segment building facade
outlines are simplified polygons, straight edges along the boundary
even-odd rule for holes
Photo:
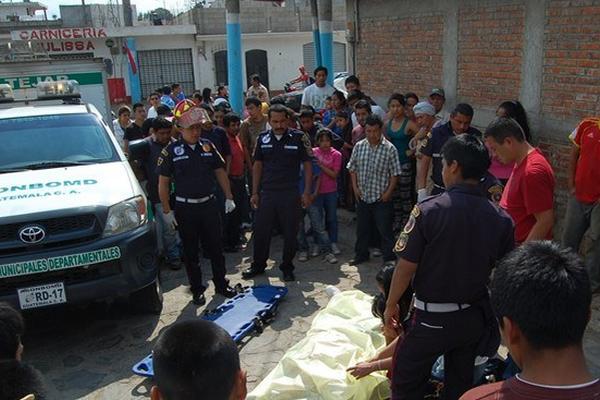
[[[393,91],[414,91],[425,98],[432,87],[444,87],[449,108],[459,102],[469,102],[475,109],[475,125],[483,128],[493,119],[498,104],[507,100],[520,100],[527,111],[535,142],[549,158],[557,177],[556,205],[558,222],[562,219],[567,198],[566,179],[570,147],[567,137],[581,118],[600,114],[600,25],[596,22],[600,10],[600,0],[528,0],[424,0],[417,2],[405,0],[348,0],[346,10],[350,28],[349,43],[354,71],[359,75],[367,92],[382,102]]]

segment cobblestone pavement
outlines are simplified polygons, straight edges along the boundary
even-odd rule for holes
[[[39,311],[27,317],[27,333],[24,339],[25,349],[25,361],[31,363],[43,373],[51,390],[52,398],[68,399],[148,399],[152,381],[131,374],[131,366],[150,352],[153,342],[162,329],[176,321],[197,318],[205,308],[192,305],[184,271],[162,270],[165,297],[164,308],[160,316],[138,315],[131,312],[125,301],[118,301],[110,305],[96,304],[83,307]],[[276,318],[260,335],[249,338],[241,344],[241,358],[243,367],[248,373],[248,384],[250,391],[273,369],[286,350],[303,338],[317,312],[327,304],[329,298],[325,291],[327,286],[334,285],[341,290],[358,289],[370,293],[376,292],[374,279],[382,260],[375,258],[368,263],[358,266],[351,266],[346,262],[353,257],[354,227],[351,214],[340,211],[340,246],[343,253],[337,266],[326,263],[320,258],[313,258],[304,263],[296,262],[296,282],[287,283],[289,294],[279,308]],[[594,298],[594,310],[586,340],[586,349],[593,374],[600,375],[600,295]],[[250,248],[244,252],[227,255],[227,263],[232,284],[245,283],[241,278],[241,270],[249,265]],[[257,278],[254,283],[284,284],[275,264],[262,276]],[[272,241],[272,258],[280,261],[282,242],[279,236]],[[208,308],[214,308],[223,301],[222,297],[213,298],[212,284],[207,291]],[[203,270],[210,274],[207,263],[203,262]]]

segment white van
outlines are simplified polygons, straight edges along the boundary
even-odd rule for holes
[[[126,295],[130,295],[134,306],[143,311],[161,313],[162,295],[157,275],[156,243],[153,223],[148,220],[147,200],[115,138],[100,114],[93,106],[80,103],[76,91],[77,83],[70,82],[50,82],[38,85],[39,100],[24,102],[12,101],[10,86],[0,84],[0,301],[6,301],[23,310],[66,303],[79,303]]]

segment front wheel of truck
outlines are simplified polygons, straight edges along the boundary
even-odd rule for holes
[[[137,291],[130,294],[130,303],[133,309],[138,312],[151,314],[160,315],[163,307],[163,295],[160,280],[157,278],[153,283]]]

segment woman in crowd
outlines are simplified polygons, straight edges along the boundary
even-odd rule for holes
[[[404,95],[406,104],[405,109],[405,113],[407,118],[416,123],[416,117],[414,113],[413,108],[419,101],[419,99],[417,95],[413,92],[409,92]]]
[[[390,118],[385,126],[385,135],[395,147],[397,149],[402,170],[398,183],[392,197],[394,209],[394,217],[393,230],[395,234],[399,233],[404,227],[407,221],[416,199],[415,184],[415,160],[409,147],[409,143],[412,138],[418,131],[417,125],[405,116],[405,108],[406,104],[404,96],[398,93],[394,93],[389,99],[388,106]]]
[[[348,105],[344,94],[341,91],[335,90],[331,96],[332,100],[332,109],[325,112],[323,116],[322,125],[332,130],[337,134],[341,136],[339,132],[337,132],[335,128],[336,124],[336,116],[338,112],[344,111],[348,112]]]

